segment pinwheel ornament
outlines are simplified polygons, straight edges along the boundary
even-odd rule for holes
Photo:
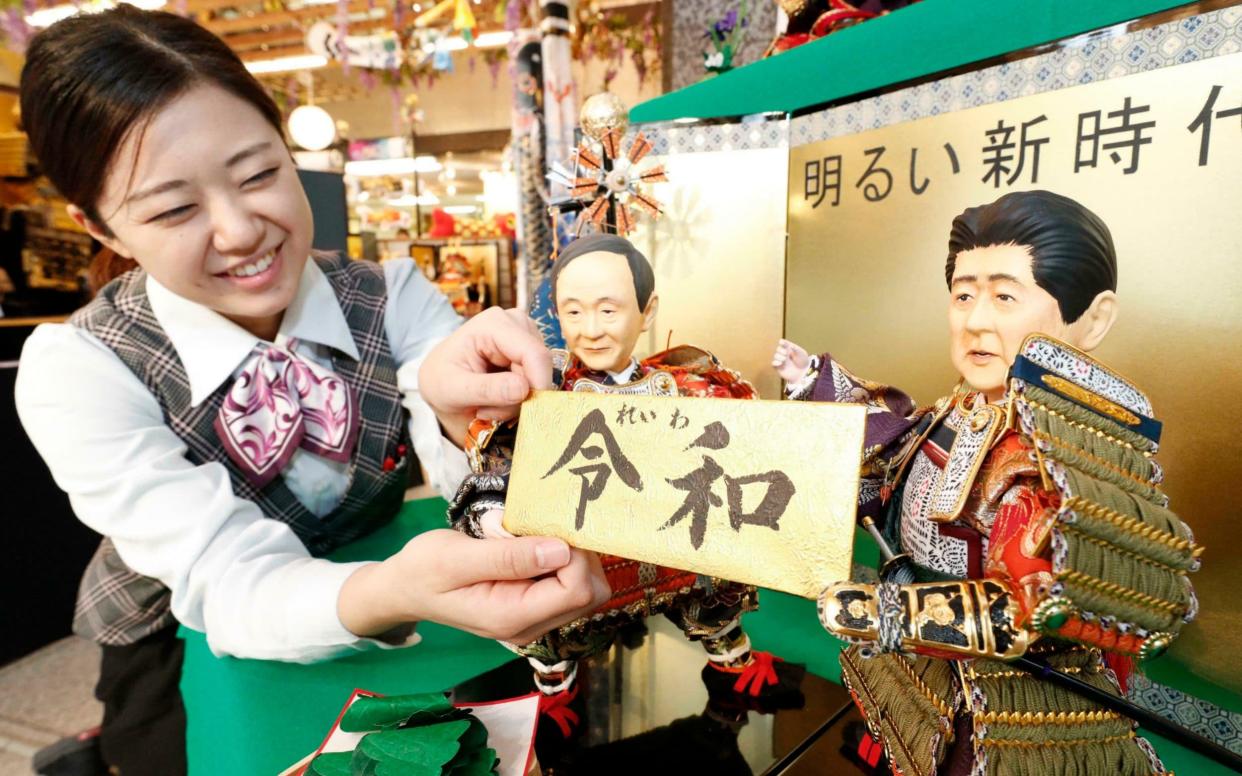
[[[622,237],[632,231],[636,224],[634,207],[656,218],[662,213],[660,202],[643,188],[650,184],[669,181],[663,164],[658,164],[642,169],[639,163],[652,151],[652,144],[641,131],[634,138],[623,154],[623,128],[614,127],[599,133],[599,151],[585,138],[576,151],[575,174],[570,187],[570,196],[581,204],[583,210],[578,226],[588,221],[605,232],[610,225]]]

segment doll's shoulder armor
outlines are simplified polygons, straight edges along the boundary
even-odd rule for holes
[[[1160,653],[1196,614],[1198,605],[1187,574],[1197,570],[1200,551],[1188,526],[1168,508],[1168,499],[1162,490],[1163,472],[1155,460],[1161,429],[1148,398],[1135,384],[1093,357],[1051,337],[1035,334],[1026,339],[1010,371],[1008,387],[1012,426],[1032,445],[1045,487],[1059,496],[1059,507],[1048,518],[1053,581],[1033,611],[1031,627],[1049,636],[1082,642],[1142,658]]]
[[[682,393],[688,395],[726,395],[736,398],[757,398],[757,391],[740,373],[722,364],[716,356],[707,350],[691,345],[679,345],[646,358],[641,363],[645,370],[657,369],[670,373],[676,378],[677,384]]]

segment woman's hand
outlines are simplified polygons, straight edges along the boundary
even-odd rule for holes
[[[402,624],[427,620],[455,627],[485,637],[525,645],[557,627],[587,614],[606,602],[611,592],[596,554],[572,548],[562,540],[542,537],[522,537],[507,539],[476,539],[448,529],[426,532],[410,540],[401,551],[383,562],[362,567],[347,579],[338,602],[338,613],[345,627],[359,636],[376,636]]]
[[[551,357],[533,322],[519,311],[489,308],[468,321],[430,352],[420,368],[419,383],[421,395],[433,409],[449,437],[459,444],[463,444],[470,422],[476,417],[494,420],[506,420],[515,416],[519,405],[532,390],[551,388],[552,371]]]
[[[810,364],[810,357],[807,351],[795,343],[781,338],[778,343],[773,356],[772,365],[785,383],[794,383],[804,377]]]

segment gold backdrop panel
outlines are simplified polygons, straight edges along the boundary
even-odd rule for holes
[[[991,201],[1007,191],[1045,188],[1078,199],[1110,226],[1118,253],[1121,318],[1096,355],[1147,390],[1166,429],[1160,456],[1172,507],[1186,519],[1206,548],[1202,571],[1193,577],[1203,611],[1173,647],[1177,658],[1217,681],[1242,690],[1242,668],[1232,653],[1242,622],[1237,576],[1242,564],[1242,536],[1233,495],[1242,479],[1242,355],[1242,134],[1236,109],[1242,106],[1242,53],[1230,55],[929,118],[795,148],[791,154],[786,335],[812,351],[830,351],[855,373],[902,387],[924,404],[950,391],[957,378],[949,364],[944,269],[951,219],[967,207]]]
[[[828,585],[849,577],[865,412],[861,406],[673,397],[620,396],[570,392],[541,392],[523,404],[503,524],[512,533],[557,536],[576,546],[814,598]]]
[[[652,262],[660,304],[655,323],[639,344],[644,355],[662,351],[671,338],[671,345],[689,343],[710,351],[753,383],[764,398],[779,398],[780,382],[770,368],[772,342],[782,335],[785,263],[785,195],[787,183],[788,148],[671,154],[659,158],[666,166],[670,182],[652,187],[665,212],[653,224],[644,218],[644,225],[631,238]],[[710,130],[677,128],[673,132],[704,132]]]

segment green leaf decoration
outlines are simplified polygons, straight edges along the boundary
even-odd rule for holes
[[[313,760],[308,772],[309,776],[351,776],[351,761],[353,757],[353,752],[322,753]]]
[[[378,770],[379,762],[375,759],[368,756],[363,751],[361,745],[354,750],[351,759],[350,768],[351,776],[378,776]]]
[[[340,729],[346,732],[363,732],[398,726],[415,716],[432,718],[453,712],[454,707],[443,693],[423,693],[398,696],[375,697],[365,696],[358,699],[347,709],[341,721]]]
[[[474,718],[469,710],[453,707],[449,712],[417,712],[398,727],[402,728],[416,727],[425,725]]]
[[[473,751],[462,757],[460,757],[453,762],[452,768],[446,771],[446,776],[486,776],[494,773],[499,761],[495,749],[485,748]]]
[[[471,724],[466,720],[455,721],[406,729],[376,732],[366,735],[357,748],[366,756],[385,764],[394,761],[427,768],[428,772],[439,773],[441,768],[452,760],[460,748],[458,740]]]
[[[469,727],[460,739],[461,751],[462,754],[467,754],[486,747],[488,739],[488,733],[486,728],[478,718],[471,715],[468,717]]]

